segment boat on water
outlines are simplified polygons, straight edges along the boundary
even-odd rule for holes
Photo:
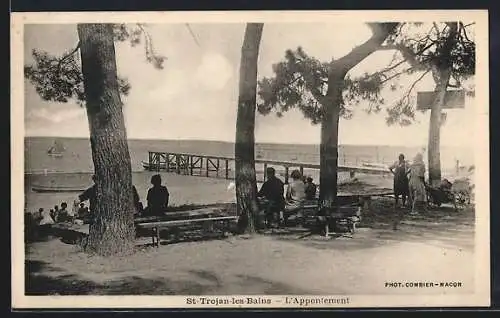
[[[47,154],[52,157],[61,157],[63,156],[65,151],[66,151],[66,148],[62,142],[58,140],[54,140],[54,142],[52,146],[47,150]]]
[[[362,163],[362,166],[365,167],[373,168],[388,169],[388,165],[383,163],[363,162],[365,163]]]
[[[33,192],[44,193],[54,193],[52,192],[67,193],[82,192],[87,188],[83,187],[76,187],[58,186],[38,185],[34,185],[32,186],[32,190]]]

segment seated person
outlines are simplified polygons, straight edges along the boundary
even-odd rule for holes
[[[86,209],[85,218],[91,220],[92,218],[90,214],[91,213],[95,212],[96,207],[97,191],[97,176],[92,174],[93,185],[88,188],[78,196],[78,200],[74,201],[80,204],[81,209],[84,201],[89,201],[89,207],[84,209]],[[139,196],[137,190],[135,186],[133,186],[134,205],[139,212],[139,214],[142,210],[142,203],[140,203]],[[80,211],[78,214],[80,218]],[[83,214],[83,209],[82,212]]]
[[[60,222],[65,222],[69,220],[70,218],[69,212],[68,212],[67,208],[67,204],[68,203],[64,202],[62,203],[61,204],[61,208],[58,213],[57,220],[55,221]]]
[[[73,207],[70,209],[67,208],[67,204],[68,203],[64,202],[60,205],[63,207],[64,205],[64,210],[66,211],[67,219],[67,221],[71,222],[75,222],[74,221],[76,217],[78,204],[73,204]]]
[[[300,208],[306,196],[305,189],[306,191],[306,187],[302,180],[300,172],[298,170],[294,170],[291,174],[292,181],[287,188],[286,199],[285,211],[289,212],[294,211]]]
[[[55,223],[49,211],[44,211],[44,209],[40,207],[39,211],[41,219],[39,223],[40,226],[45,225],[50,225]]]
[[[56,205],[55,204],[54,209],[53,215],[54,215],[53,219],[57,222],[58,217],[59,213],[59,207],[60,206]]]
[[[92,177],[93,185],[88,188],[78,196],[78,198],[77,202],[81,203],[88,200],[89,202],[89,208],[91,214],[95,211],[97,191],[97,186],[96,181],[97,183],[97,177],[96,175],[92,175]]]
[[[446,179],[443,179],[440,184],[439,188],[444,191],[448,191],[447,192],[451,191],[453,184]]]
[[[133,198],[134,204],[134,206],[136,210],[134,214],[141,214],[143,211],[143,206],[141,202],[140,203],[140,198],[137,190],[135,186],[133,184],[132,188],[133,194],[134,200]]]
[[[152,176],[151,181],[152,187],[148,190],[147,197],[147,206],[145,212],[146,215],[157,216],[161,216],[165,211],[168,205],[169,199],[169,192],[167,188],[161,184],[162,182],[161,176],[158,174]]]
[[[448,179],[443,179],[437,187],[429,187],[428,189],[429,193],[431,196],[433,203],[440,205],[440,204],[445,203],[453,199],[453,195],[451,193],[452,183],[447,180]]]
[[[84,219],[88,214],[89,212],[87,207],[85,207],[85,205],[83,202],[79,204],[78,214],[78,218],[80,219]]]
[[[275,176],[275,169],[269,166],[266,170],[267,180],[263,184],[257,195],[258,198],[263,198],[268,201],[265,208],[266,214],[266,222],[269,227],[276,218],[276,214],[280,213],[284,208],[284,183],[280,179]]]
[[[306,182],[305,194],[306,200],[315,200],[316,198],[317,186],[313,183],[313,179],[311,177],[307,177]]]
[[[54,209],[50,209],[50,212],[49,212],[52,219],[55,221],[57,217]]]

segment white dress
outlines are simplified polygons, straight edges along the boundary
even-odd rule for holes
[[[55,223],[51,216],[49,211],[45,211],[43,212],[42,213],[42,219],[39,224],[42,225],[54,224]]]

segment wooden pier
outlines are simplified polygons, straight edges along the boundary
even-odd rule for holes
[[[235,158],[181,153],[155,152],[150,151],[148,154],[148,162],[143,161],[142,164],[146,170],[159,172],[163,171],[186,175],[212,177],[230,179],[234,179],[234,168]],[[275,167],[276,170],[284,172],[284,180],[287,185],[291,169],[298,169],[303,176],[304,169],[317,170],[321,169],[319,164],[256,159],[255,163],[262,166],[262,170],[256,169],[257,175],[261,174],[263,177],[260,181],[266,181],[266,169],[270,166]],[[376,167],[342,165],[338,165],[338,172],[349,172],[351,177],[354,177],[356,173],[382,175],[390,175],[390,170]]]

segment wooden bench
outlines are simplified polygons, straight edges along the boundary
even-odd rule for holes
[[[230,223],[238,220],[238,217],[234,216],[227,216],[223,217],[207,217],[191,219],[174,220],[139,223],[135,224],[139,228],[147,229],[151,229],[151,234],[152,242],[153,246],[159,247],[160,243],[160,230],[167,228],[177,228],[181,226],[190,225],[202,225],[206,228],[204,230],[213,231],[215,224],[222,224],[222,231],[224,236],[227,234]]]
[[[361,220],[361,212],[362,208],[358,204],[353,206],[346,206],[337,208],[337,211],[325,216],[319,216],[319,220],[322,221],[324,228],[324,235],[328,237],[332,231],[331,232],[333,226],[333,234],[339,231],[335,231],[340,227],[345,227],[346,230],[352,234],[356,233],[355,232],[356,226]],[[321,219],[324,218],[324,221]]]
[[[326,215],[321,215],[319,209],[319,204],[315,201],[305,201],[301,206],[301,207],[293,211],[285,212],[285,220],[288,220],[289,216],[301,214],[301,216],[296,217],[300,220],[296,223],[304,225],[306,223],[311,221],[317,224],[319,223],[325,236],[329,236],[332,231],[330,230],[337,230],[341,227],[343,227],[352,234],[354,234],[356,226],[361,219],[361,212],[362,208],[359,203],[355,203],[338,207],[336,211]]]
[[[135,224],[153,222],[168,221],[179,220],[192,219],[213,217],[228,216],[219,209],[215,208],[200,208],[198,209],[182,211],[165,212],[161,215],[151,216],[137,216],[133,219]]]

